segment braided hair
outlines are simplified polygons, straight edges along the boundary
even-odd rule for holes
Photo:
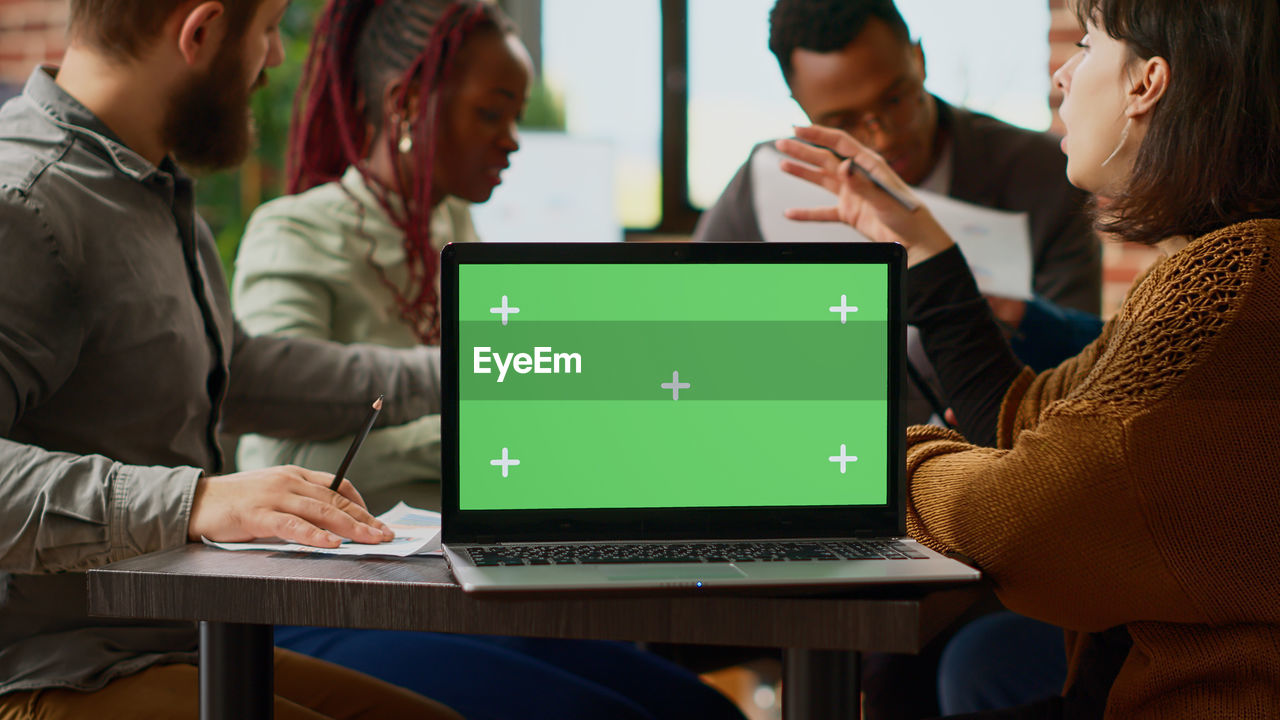
[[[288,193],[297,193],[340,178],[347,167],[356,167],[384,211],[404,234],[403,242],[409,278],[406,288],[399,288],[372,259],[372,247],[367,259],[395,300],[401,318],[424,344],[438,343],[439,327],[435,281],[439,259],[430,244],[430,218],[433,208],[433,168],[440,88],[452,71],[456,56],[466,39],[481,30],[511,31],[511,25],[495,7],[479,0],[331,0],[319,19],[294,106],[286,168]],[[371,175],[363,162],[371,140],[380,131],[394,158],[402,156],[397,147],[401,131],[396,122],[407,122],[413,139],[402,170],[392,173],[391,187]],[[397,81],[392,114],[384,113],[382,100],[387,88]]]

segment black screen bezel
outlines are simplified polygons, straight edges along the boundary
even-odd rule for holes
[[[906,327],[904,317],[905,250],[899,245],[887,243],[727,243],[631,242],[627,243],[458,243],[446,245],[441,254],[442,530],[444,542],[454,544],[496,542],[713,539],[752,537],[814,537],[869,534],[884,536],[905,534],[905,426],[902,414],[905,398]],[[459,508],[459,370],[459,267],[468,264],[611,264],[615,263],[644,264],[755,264],[814,263],[880,264],[888,267],[889,424],[895,431],[888,432],[889,495],[887,504],[874,506],[734,507],[464,511]]]

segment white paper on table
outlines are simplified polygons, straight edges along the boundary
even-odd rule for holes
[[[415,508],[401,502],[393,508],[377,517],[394,531],[397,536],[391,541],[375,545],[363,544],[346,541],[337,548],[321,548],[286,542],[277,538],[267,538],[241,543],[223,543],[202,539],[206,544],[226,550],[262,550],[348,556],[389,556],[404,557],[414,555],[441,555],[440,540],[441,522],[439,513]]]
[[[960,247],[982,292],[988,295],[1027,300],[1031,299],[1033,285],[1029,220],[1026,213],[992,209],[961,201],[939,194],[917,189],[915,193]],[[752,157],[750,169],[757,219],[763,238],[771,242],[838,242],[865,241],[865,237],[852,228],[841,223],[805,222],[789,220],[784,215],[785,209],[827,207],[834,203],[834,196],[823,188],[783,172],[778,163],[784,156],[774,148],[766,146],[758,148]]]

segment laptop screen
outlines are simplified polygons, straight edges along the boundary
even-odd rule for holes
[[[450,395],[446,426],[446,480],[457,492],[445,501],[456,513],[481,515],[613,511],[671,516],[670,511],[734,511],[856,507],[885,510],[894,504],[901,460],[896,401],[900,328],[897,252],[866,252],[870,245],[759,246],[624,244],[613,250],[581,245],[492,245],[450,248],[457,261],[446,261],[446,374]]]

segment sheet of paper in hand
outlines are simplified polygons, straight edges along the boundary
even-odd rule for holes
[[[984,294],[1026,300],[1032,297],[1032,269],[1029,220],[1026,213],[997,210],[961,201],[939,194],[916,189],[915,193],[960,247],[974,275],[980,289]],[[767,242],[838,242],[865,241],[865,237],[852,228],[839,223],[798,222],[787,219],[783,213],[789,208],[825,207],[834,204],[835,197],[825,189],[783,172],[778,165],[784,155],[770,147],[760,147],[752,156],[750,169],[755,207],[762,235]]]

